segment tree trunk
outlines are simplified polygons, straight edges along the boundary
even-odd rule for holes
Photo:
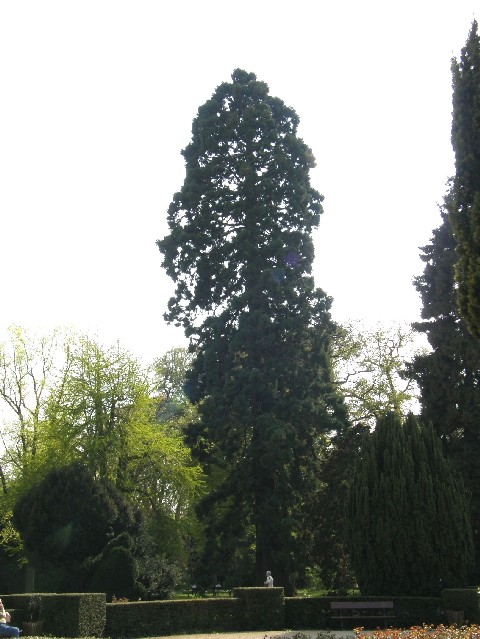
[[[34,587],[35,579],[35,568],[31,564],[27,564],[25,568],[25,593],[31,593],[35,592],[35,585]]]

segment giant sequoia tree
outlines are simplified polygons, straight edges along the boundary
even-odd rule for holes
[[[480,338],[480,41],[477,22],[474,21],[465,46],[462,50],[460,61],[454,59],[452,63],[453,93],[452,143],[455,154],[455,173],[450,191],[445,203],[457,244],[456,278],[458,285],[458,302],[460,311],[473,335]]]
[[[328,354],[332,325],[329,313],[330,299],[314,285],[311,270],[314,255],[311,231],[319,224],[322,197],[310,186],[309,169],[315,164],[311,151],[297,135],[298,116],[280,100],[269,95],[268,87],[252,74],[236,69],[230,83],[223,83],[200,109],[192,127],[192,140],[183,152],[186,163],[186,177],[182,189],[174,197],[168,212],[169,235],[157,243],[164,256],[163,266],[177,285],[165,319],[183,324],[195,356],[188,380],[189,397],[199,404],[201,420],[189,429],[188,438],[212,476],[212,490],[202,509],[210,524],[212,561],[226,562],[240,544],[254,542],[256,557],[256,582],[262,584],[267,568],[288,592],[294,590],[293,577],[303,558],[298,538],[305,516],[305,496],[312,487],[315,455],[322,433],[335,427],[337,415],[343,417],[343,408],[332,388]],[[229,570],[224,563],[220,575]]]
[[[473,559],[472,540],[466,495],[462,480],[450,461],[443,455],[441,442],[431,427],[421,424],[410,414],[402,425],[399,417],[391,415],[378,420],[376,430],[366,435],[357,467],[351,485],[348,515],[351,559],[363,595],[437,595],[441,583],[453,587],[466,586]]]

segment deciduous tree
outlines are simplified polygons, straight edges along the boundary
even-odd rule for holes
[[[346,324],[338,326],[332,345],[332,360],[336,382],[340,387],[349,410],[351,421],[374,425],[377,418],[386,413],[394,412],[400,415],[405,415],[412,410],[415,402],[416,385],[411,378],[405,379],[404,374],[406,367],[405,362],[411,359],[414,353],[414,333],[411,328],[396,324],[368,327],[359,322],[352,321]]]
[[[64,365],[67,346],[71,338],[66,331],[57,329],[46,335],[31,335],[18,326],[13,326],[9,328],[9,338],[0,344],[0,402],[2,453],[0,460],[0,476],[3,494],[2,499],[4,512],[12,507],[19,493],[31,487],[40,478],[45,440],[45,425],[47,404],[53,387],[57,382],[57,375]]]
[[[87,336],[65,335],[59,331],[37,338],[31,337],[19,329],[14,329],[10,342],[5,343],[0,350],[0,397],[3,401],[5,420],[2,429],[4,448],[2,455],[4,490],[0,497],[2,511],[7,515],[19,498],[44,479],[48,473],[67,464],[80,463],[89,469],[93,476],[111,481],[124,496],[141,508],[156,543],[156,551],[164,551],[167,561],[186,563],[185,541],[198,526],[193,506],[204,489],[201,468],[192,461],[191,453],[182,440],[181,425],[187,418],[187,414],[169,414],[167,418],[158,407],[166,402],[164,397],[159,397],[158,386],[165,383],[160,374],[153,382],[135,358],[119,346],[105,347]],[[13,536],[1,534],[0,543],[4,548],[19,550]],[[192,417],[194,410],[190,409],[185,412]]]

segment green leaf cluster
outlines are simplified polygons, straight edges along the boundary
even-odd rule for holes
[[[150,370],[142,367],[137,360],[119,346],[104,347],[91,338],[57,331],[48,337],[32,338],[19,328],[14,328],[10,342],[0,345],[0,396],[5,417],[2,432],[5,448],[1,457],[0,469],[3,491],[0,497],[3,510],[7,512],[35,488],[52,472],[67,465],[79,463],[98,479],[112,483],[128,501],[141,509],[156,553],[162,553],[166,562],[175,562],[184,570],[189,560],[188,544],[198,543],[199,531],[193,506],[203,491],[203,473],[183,441],[182,428],[185,421],[195,421],[195,408],[186,406],[186,400],[179,390],[183,352],[163,356],[163,367]],[[11,533],[15,531],[9,520],[3,524],[0,539],[5,551],[21,558],[23,544]],[[174,379],[177,387],[170,397],[158,389],[172,385]]]
[[[367,326],[358,321],[351,321],[344,325],[338,326],[332,344],[332,360],[336,383],[340,388],[349,410],[351,421],[374,425],[376,418],[387,413],[394,412],[400,415],[406,415],[413,407],[416,388],[412,379],[405,378],[405,361],[413,355],[414,334],[412,329],[397,323],[386,325]]]

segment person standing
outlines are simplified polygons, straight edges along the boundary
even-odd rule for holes
[[[267,571],[266,574],[266,581],[263,583],[268,587],[274,588],[273,587],[273,581],[274,581],[270,571]]]

